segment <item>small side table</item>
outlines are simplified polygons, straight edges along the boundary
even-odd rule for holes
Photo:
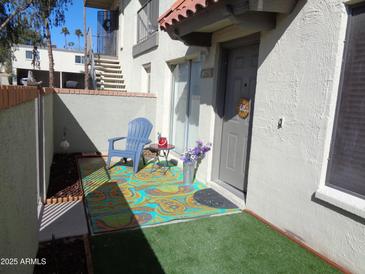
[[[176,147],[173,145],[169,144],[165,146],[160,146],[157,144],[151,144],[149,147],[151,150],[156,152],[156,154],[153,160],[154,162],[151,171],[151,173],[157,170],[156,166],[160,166],[161,169],[165,168],[164,169],[164,174],[168,173],[167,172],[171,167],[171,165],[169,163],[168,158],[170,151],[174,149]],[[160,157],[162,157],[165,159],[165,163],[164,164],[160,161]]]

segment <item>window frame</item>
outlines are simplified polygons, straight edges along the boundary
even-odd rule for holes
[[[79,65],[83,65],[84,63],[84,56],[82,55],[74,55],[75,59],[74,58],[75,64]],[[80,57],[80,62],[76,62],[76,58],[79,57]]]
[[[340,109],[342,104],[342,101],[344,93],[344,83],[346,76],[346,72],[348,68],[347,60],[348,60],[350,52],[350,41],[351,33],[353,25],[352,18],[353,20],[353,10],[361,6],[365,9],[365,2],[361,2],[356,4],[346,5],[347,15],[348,15],[347,20],[346,31],[343,52],[341,65],[340,78],[337,95],[335,111],[332,130],[331,137],[327,166],[326,174],[324,183],[324,187],[327,187],[356,197],[365,200],[365,195],[360,194],[339,186],[330,183],[331,173],[333,165],[333,158],[335,147],[336,140],[336,136],[339,125],[339,117],[341,113]],[[364,14],[365,16],[365,10]]]
[[[25,56],[26,60],[33,60],[33,51],[31,50],[25,50]],[[29,59],[27,56],[27,55],[29,52],[31,56]]]
[[[142,43],[146,41],[155,33],[159,31],[158,24],[159,11],[159,7],[160,1],[158,0],[144,0],[144,1],[141,6],[138,10],[136,14],[136,44],[138,44]],[[152,7],[155,4],[157,7],[156,12],[157,13],[152,15],[156,15],[156,28],[151,31],[147,30],[147,34],[144,36],[143,36],[139,33],[139,29],[140,23],[142,20],[141,18],[140,20],[140,14],[150,3]],[[151,19],[148,16],[147,15],[147,20]],[[149,23],[153,23],[151,20],[150,22],[146,22]],[[157,1],[154,3],[152,2]]]
[[[188,79],[187,84],[189,88],[187,96],[187,101],[185,114],[184,135],[184,151],[188,147],[189,143],[189,125],[191,110],[191,104],[192,88],[191,84],[192,74],[192,67],[194,62],[200,62],[200,60],[189,59],[181,62],[172,64],[170,65],[171,73],[171,81],[170,88],[171,92],[170,113],[171,113],[170,118],[170,122],[169,139],[172,141],[174,138],[173,133],[174,135],[174,117],[175,95],[175,84],[174,86],[175,81],[173,73],[176,66],[186,63],[188,64]],[[182,155],[185,151],[179,152],[175,150],[173,151],[178,155]],[[200,120],[200,113],[199,118]]]

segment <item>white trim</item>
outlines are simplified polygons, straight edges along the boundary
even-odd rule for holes
[[[342,209],[365,219],[365,200],[333,188],[326,186],[321,186],[315,193],[315,197],[326,202],[334,205]]]
[[[347,29],[348,25],[348,13],[346,7],[343,5],[343,15],[340,30],[339,46],[337,52],[337,58],[335,71],[329,107],[329,115],[326,138],[325,137],[325,142],[321,175],[320,181],[318,189],[315,193],[315,197],[320,200],[324,201],[335,206],[360,217],[365,218],[365,200],[342,191],[328,186],[326,185],[327,177],[327,171],[329,164],[329,158],[331,147],[332,138],[334,138],[333,131],[335,124],[336,109],[340,94],[340,79],[342,75],[343,58],[344,54]],[[345,1],[344,4],[350,4],[351,1]]]
[[[327,176],[327,172],[329,165],[329,158],[331,151],[331,145],[333,136],[333,132],[335,124],[336,110],[339,98],[340,84],[342,73],[343,58],[344,54],[346,37],[349,16],[345,5],[342,5],[342,12],[341,25],[339,31],[339,35],[338,46],[336,54],[336,63],[333,76],[332,85],[328,90],[329,94],[329,102],[328,106],[326,106],[328,114],[328,118],[326,131],[325,136],[323,154],[323,159],[322,163],[320,179],[318,189],[322,189],[326,187]]]

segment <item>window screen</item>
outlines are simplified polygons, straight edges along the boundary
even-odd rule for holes
[[[344,58],[341,88],[339,95],[335,124],[327,179],[327,185],[346,191],[361,197],[365,199],[365,4],[351,7],[350,9],[345,54]]]

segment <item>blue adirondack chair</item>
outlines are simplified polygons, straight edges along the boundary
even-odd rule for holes
[[[133,167],[134,173],[137,173],[139,165],[141,154],[142,156],[144,146],[150,143],[152,141],[148,139],[152,130],[153,126],[150,121],[145,118],[138,118],[133,120],[128,123],[128,136],[124,137],[118,137],[112,138],[108,140],[109,144],[108,156],[107,163],[107,168],[109,168],[111,159],[113,157],[130,158],[133,162]],[[114,143],[120,140],[126,140],[126,145],[124,150],[119,150],[114,148]]]

